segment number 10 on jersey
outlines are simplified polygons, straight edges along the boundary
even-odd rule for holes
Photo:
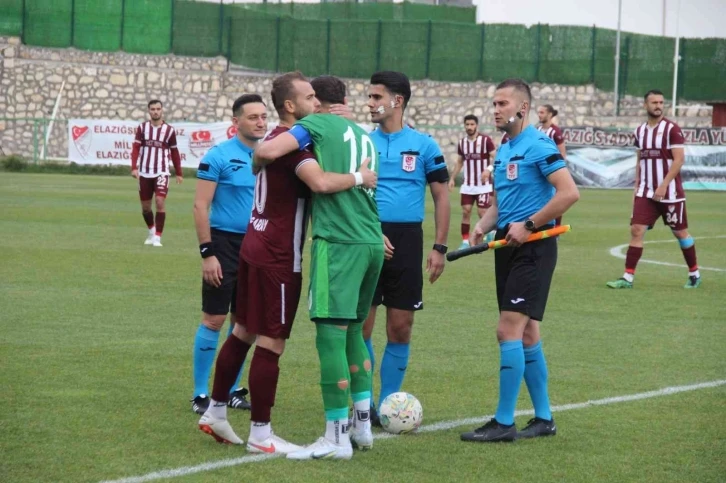
[[[360,142],[361,148],[360,159],[358,156],[358,147],[356,142],[354,130],[349,126],[343,136],[343,141],[350,144],[350,173],[353,174],[357,172],[363,162],[366,158],[370,158],[370,162],[368,168],[372,171],[376,171],[376,164],[377,152],[373,143],[369,136],[362,132]]]

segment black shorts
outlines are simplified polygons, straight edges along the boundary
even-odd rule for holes
[[[382,227],[383,234],[387,236],[394,248],[393,259],[384,261],[381,273],[373,299],[372,305],[377,306],[382,304],[390,308],[412,311],[422,310],[423,306],[422,296],[423,284],[423,232],[421,223],[391,223],[383,222]]]
[[[497,299],[500,312],[505,311],[518,312],[527,315],[532,319],[542,321],[545,310],[551,283],[557,260],[557,237],[524,244],[518,248],[506,247],[495,250],[495,268]],[[506,236],[507,230],[497,230],[496,239],[502,239]]]
[[[215,287],[203,281],[202,286],[202,312],[211,315],[223,315],[236,312],[236,296],[240,251],[244,235],[235,233],[212,229],[211,236],[214,252],[221,266],[223,275],[222,283],[219,287]]]

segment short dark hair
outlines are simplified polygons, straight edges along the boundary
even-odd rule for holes
[[[531,104],[531,90],[529,85],[523,80],[519,78],[510,78],[500,82],[496,87],[496,91],[504,88],[511,87],[516,91],[525,94],[527,102]]]
[[[657,89],[651,89],[646,93],[644,97],[644,101],[648,101],[647,100],[650,95],[660,95],[665,97],[662,91],[661,91]]]
[[[550,113],[554,116],[557,116],[558,112],[552,105],[548,104],[541,105]]]
[[[153,105],[156,104],[160,104],[163,108],[163,105],[161,101],[157,99],[153,99],[148,102],[147,108],[149,108]]]
[[[478,123],[479,121],[477,116],[472,114],[469,114],[464,117],[464,121],[466,124],[466,121],[471,120],[473,120],[478,126]]]
[[[257,94],[243,94],[234,101],[232,109],[233,116],[238,117],[241,113],[243,106],[249,103],[262,103],[264,106],[264,103],[261,96]]]
[[[407,105],[411,96],[411,91],[410,82],[407,76],[403,72],[387,71],[375,72],[371,77],[370,82],[373,85],[381,85],[385,86],[389,93],[396,95],[400,95],[404,97],[404,109]]]
[[[284,109],[284,101],[292,99],[293,89],[293,82],[296,80],[307,82],[306,77],[299,71],[293,71],[281,75],[275,78],[272,83],[271,97],[274,106],[278,113],[282,112]]]
[[[310,82],[315,92],[316,97],[321,103],[334,104],[340,104],[344,103],[346,94],[346,87],[343,81],[336,77],[328,75],[323,75],[317,77]]]

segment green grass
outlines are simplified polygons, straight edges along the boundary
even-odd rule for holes
[[[191,213],[194,180],[171,188],[163,250],[146,247],[135,182],[130,178],[1,173],[0,178],[0,247],[1,381],[0,473],[7,482],[68,481],[100,481],[245,456],[244,448],[220,446],[198,431],[188,400],[191,394],[191,349],[200,314],[200,264]],[[701,290],[683,291],[686,269],[641,263],[633,291],[606,290],[605,282],[622,274],[622,262],[609,254],[610,247],[627,242],[631,192],[588,190],[565,219],[575,230],[560,239],[559,260],[543,330],[552,404],[565,404],[726,378],[725,272],[705,271]],[[185,476],[174,481],[373,481],[405,477],[412,481],[723,481],[726,477],[726,386],[556,414],[560,434],[554,439],[489,446],[461,443],[457,435],[468,427],[377,441],[373,452],[356,454],[352,461],[297,463],[274,459]],[[405,389],[421,398],[427,424],[493,413],[497,401],[498,352],[494,331],[497,317],[491,254],[484,254],[449,264],[440,281],[425,288],[426,311],[418,313]],[[311,442],[321,434],[323,423],[313,325],[307,321],[304,299],[284,358],[273,424],[279,434],[297,443]],[[726,236],[725,194],[690,192],[687,212],[695,237]],[[725,239],[707,238],[697,241],[699,261],[703,266],[726,269]],[[675,242],[646,245],[645,259],[683,263]],[[248,433],[248,413],[234,411],[229,417],[244,439]],[[458,245],[459,208],[452,193],[451,246]],[[660,224],[646,240],[668,240],[672,235]],[[381,316],[375,337],[379,361],[385,340]],[[431,204],[424,233],[433,238]],[[523,386],[519,409],[532,407]]]

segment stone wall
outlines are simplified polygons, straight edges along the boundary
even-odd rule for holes
[[[94,118],[142,120],[146,117],[146,102],[157,97],[164,102],[166,119],[171,123],[187,120],[205,122],[218,121],[230,118],[232,101],[244,92],[257,92],[269,99],[272,74],[245,71],[229,66],[225,58],[202,58],[127,54],[122,52],[105,53],[23,46],[19,38],[0,38],[0,155],[14,153],[31,156],[42,140],[45,123],[25,119],[49,119],[62,82],[66,82],[56,122],[49,138],[47,157],[64,158],[67,154],[67,125],[64,120],[71,118]],[[412,98],[407,111],[407,121],[436,138],[449,161],[453,161],[458,140],[463,134],[462,117],[470,112],[480,117],[482,131],[493,134],[491,101],[494,90],[494,84],[417,81],[412,84]],[[533,84],[534,105],[551,103],[560,111],[558,122],[561,126],[581,125],[633,127],[642,121],[641,99],[628,96],[621,103],[621,117],[614,119],[612,94],[598,90],[591,86],[566,86]],[[350,102],[359,122],[367,122],[366,95],[366,80],[347,80]],[[693,107],[677,120],[684,126],[710,126],[710,111]],[[270,109],[271,120],[276,121],[276,114]]]

